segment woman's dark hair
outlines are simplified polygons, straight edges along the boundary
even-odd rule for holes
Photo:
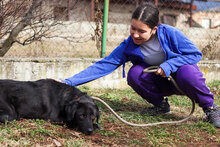
[[[152,29],[156,26],[158,25],[159,21],[159,11],[157,7],[154,4],[147,2],[140,4],[133,13],[132,15],[132,19],[136,19],[142,21],[143,23],[147,25]]]

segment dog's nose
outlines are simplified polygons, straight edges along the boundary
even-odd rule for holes
[[[87,135],[91,135],[93,133],[93,129],[92,128],[88,128],[87,133]]]

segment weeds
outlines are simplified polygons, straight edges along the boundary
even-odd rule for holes
[[[100,133],[101,135],[106,136],[113,136],[118,137],[120,135],[116,132],[112,132],[105,130],[101,130]]]
[[[66,126],[54,125],[48,122],[39,119],[33,120],[24,119],[19,121],[5,122],[0,125],[0,146],[59,146],[59,145],[68,147],[101,146],[177,146],[218,146],[220,143],[220,130],[214,127],[209,123],[203,121],[203,113],[201,108],[196,105],[196,110],[191,119],[184,123],[171,125],[163,125],[148,127],[134,127],[128,126],[119,121],[103,104],[97,102],[98,105],[101,112],[100,125],[102,129],[94,132],[92,136],[87,136],[75,130],[69,130]],[[189,113],[191,108],[191,102],[187,97],[179,96],[171,96],[168,98],[171,106],[172,115],[149,116],[149,114],[141,115],[138,113],[151,105],[147,103],[131,89],[125,89],[121,90],[115,89],[92,89],[83,86],[79,88],[90,95],[99,97],[105,101],[123,118],[128,121],[135,123],[145,123],[177,120],[181,119]],[[215,81],[208,84],[215,96],[215,103],[220,106],[220,81]]]

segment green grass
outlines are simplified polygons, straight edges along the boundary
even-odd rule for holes
[[[148,127],[133,127],[126,125],[118,120],[104,105],[99,102],[96,102],[101,112],[100,125],[102,129],[94,132],[92,136],[87,136],[75,130],[70,130],[64,125],[55,125],[39,119],[33,120],[26,119],[18,121],[8,122],[2,123],[0,126],[0,146],[23,146],[27,147],[32,146],[54,146],[61,145],[66,147],[105,146],[154,146],[212,146],[216,146],[220,145],[220,129],[215,128],[209,122],[204,122],[202,109],[197,105],[194,113],[191,119],[183,123],[170,125],[163,125]],[[191,109],[191,101],[186,97],[173,95],[168,98],[171,106],[172,114],[170,115],[150,116],[149,114],[141,115],[138,113],[147,107],[151,106],[131,89],[90,89],[89,87],[81,86],[80,89],[92,96],[100,97],[102,99],[112,107],[121,117],[130,122],[142,124],[145,123],[179,120],[188,115]],[[215,81],[208,84],[215,96],[215,103],[220,106],[220,81]]]
[[[120,135],[116,132],[112,132],[105,130],[100,130],[100,134],[103,136],[113,136],[118,137]]]
[[[180,96],[174,95],[169,97],[169,101],[171,105],[171,109],[174,111],[172,115],[165,116],[161,115],[161,116],[140,115],[139,112],[146,107],[151,106],[142,99],[131,89],[118,90],[114,89],[110,89],[98,90],[90,89],[87,87],[86,91],[90,91],[90,94],[101,98],[109,104],[121,117],[130,122],[137,123],[149,123],[154,122],[167,121],[178,120],[183,118],[188,115],[191,110],[192,106],[191,101],[188,97],[184,96]],[[154,144],[161,145],[166,144],[172,145],[176,144],[183,145],[189,143],[193,143],[192,138],[196,139],[199,144],[199,141],[206,142],[207,138],[212,137],[212,135],[216,136],[220,135],[219,130],[209,123],[208,122],[204,122],[203,113],[202,109],[196,104],[196,108],[194,113],[192,119],[186,122],[180,124],[174,125],[165,126],[151,127],[145,134],[149,144]],[[214,81],[214,82],[207,84],[215,94],[215,103],[220,106],[220,99],[219,95],[220,89],[220,81]],[[101,116],[104,118],[100,121],[106,120],[112,123],[123,124],[116,119],[113,115],[109,113],[109,110],[105,108],[105,106],[97,102],[100,108],[104,115],[107,113],[109,117]],[[220,137],[218,137],[213,140],[213,143],[220,144],[219,139]],[[84,89],[82,86],[82,90]],[[200,134],[202,131],[202,135]]]

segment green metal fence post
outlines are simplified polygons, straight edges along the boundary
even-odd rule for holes
[[[106,49],[105,51],[106,47],[106,41],[107,29],[108,15],[109,0],[104,0],[104,10],[103,23],[103,27],[102,40],[102,44],[101,57],[104,57],[105,55]]]

